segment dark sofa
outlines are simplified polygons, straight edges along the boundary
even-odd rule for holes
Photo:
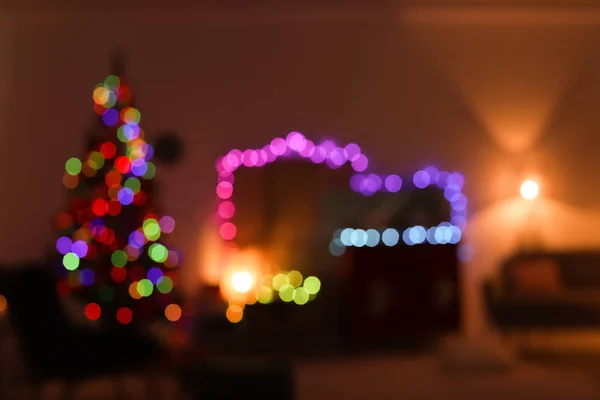
[[[498,276],[485,282],[483,288],[486,308],[492,323],[501,331],[525,331],[535,329],[561,329],[595,327],[600,327],[600,252],[583,251],[581,252],[533,252],[517,254],[510,258],[501,266]]]

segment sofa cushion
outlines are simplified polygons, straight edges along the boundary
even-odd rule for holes
[[[534,258],[517,260],[510,266],[509,273],[509,277],[512,284],[512,295],[520,297],[532,297],[530,296],[541,297],[556,296],[561,294],[563,290],[563,286],[559,269],[557,264],[551,257]]]

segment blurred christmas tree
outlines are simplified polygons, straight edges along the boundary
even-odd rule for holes
[[[156,202],[155,166],[152,162],[154,149],[145,139],[145,134],[140,125],[140,113],[133,105],[133,95],[125,78],[123,60],[116,54],[112,61],[112,73],[93,90],[94,109],[97,115],[93,129],[88,134],[88,151],[83,159],[73,158],[67,160],[63,183],[69,190],[68,210],[59,215],[57,223],[61,236],[55,245],[61,256],[61,279],[58,284],[58,292],[64,296],[73,296],[85,302],[85,316],[91,320],[101,320],[104,324],[149,325],[161,321],[177,321],[182,317],[177,292],[179,253],[167,248],[163,240],[165,235],[173,232],[175,225],[173,218],[159,214]]]

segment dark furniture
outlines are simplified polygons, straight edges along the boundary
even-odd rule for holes
[[[235,358],[237,359],[205,360],[195,363],[191,363],[185,368],[181,370],[179,380],[185,393],[189,394],[193,399],[222,400],[245,400],[249,399],[276,400],[294,400],[294,381],[292,368],[285,363],[272,360],[260,360],[248,358]]]
[[[498,276],[485,282],[483,288],[485,305],[490,319],[500,331],[524,331],[536,329],[555,329],[596,327],[600,326],[600,252],[530,252],[517,254],[507,260],[500,268]]]
[[[44,265],[28,264],[0,272],[0,292],[7,297],[9,319],[18,338],[21,349],[31,373],[33,393],[41,396],[44,383],[51,380],[58,380],[65,384],[64,398],[72,397],[72,388],[82,380],[101,375],[117,377],[115,398],[128,398],[127,393],[122,393],[119,378],[122,374],[134,371],[138,372],[146,368],[152,371],[153,363],[161,360],[162,352],[160,347],[150,338],[131,328],[127,328],[97,331],[73,326],[66,318],[56,292],[56,283],[51,273],[52,269]],[[156,393],[150,385],[149,399]]]
[[[445,333],[458,331],[460,327],[460,308],[459,266],[457,255],[457,246],[449,244],[442,245],[420,244],[412,246],[405,245],[347,248],[343,257],[345,273],[342,295],[341,309],[343,317],[343,327],[342,331],[350,347],[359,348],[376,346],[381,348],[410,345],[423,338],[423,344],[431,342]]]

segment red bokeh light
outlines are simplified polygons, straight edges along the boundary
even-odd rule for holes
[[[96,114],[101,115],[106,111],[106,108],[100,104],[94,103],[93,108],[94,106],[94,112],[95,110]]]
[[[126,279],[127,275],[127,272],[125,268],[121,267],[113,267],[110,273],[111,277],[114,281],[118,283],[122,282]]]
[[[118,90],[118,96],[119,102],[124,103],[129,103],[132,97],[132,95],[131,91],[127,85],[122,82]]]
[[[131,163],[128,157],[124,156],[121,156],[116,159],[114,164],[116,170],[123,174],[129,173],[131,170]]]
[[[85,259],[92,259],[96,258],[97,254],[97,248],[96,246],[92,244],[88,244],[88,249]]]
[[[85,314],[88,319],[93,321],[99,319],[101,315],[101,309],[99,305],[95,303],[89,303],[85,308]]]
[[[159,218],[155,213],[148,211],[143,218],[143,222],[144,221],[148,219],[154,219],[158,221],[159,219]]]
[[[141,190],[139,192],[134,195],[133,204],[137,206],[141,206],[145,204],[147,200],[146,194]]]
[[[122,324],[129,324],[132,320],[132,312],[129,308],[125,307],[121,307],[117,312],[116,317],[118,321]]]
[[[100,217],[105,216],[108,211],[108,203],[106,200],[102,199],[96,199],[92,204],[91,209],[92,207],[92,210],[95,215]]]
[[[116,151],[117,151],[116,147],[113,143],[109,142],[106,142],[101,145],[100,150],[101,153],[105,159],[110,159],[116,156]]]
[[[112,200],[109,202],[108,203],[108,214],[112,216],[114,216],[118,215],[121,211],[122,206],[121,205],[118,201]]]

